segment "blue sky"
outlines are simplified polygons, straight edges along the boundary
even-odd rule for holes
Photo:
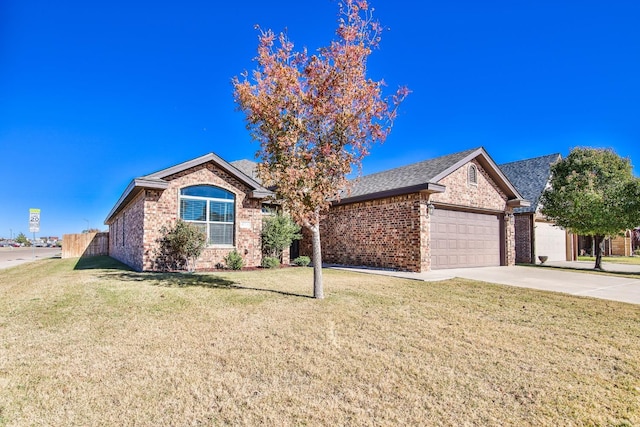
[[[333,0],[299,0],[227,2],[197,1],[172,2],[4,0],[0,7],[0,238],[28,231],[28,208],[41,208],[41,236],[80,232],[87,227],[105,229],[104,218],[132,179],[214,151],[228,161],[253,157],[257,147],[245,129],[243,114],[235,110],[230,79],[245,70],[253,70],[257,44],[256,24],[278,32],[286,28],[296,46],[314,50],[332,41],[339,4]],[[502,0],[488,1],[374,0],[375,15],[386,28],[380,48],[370,56],[369,77],[387,81],[389,91],[406,84],[413,92],[402,106],[391,136],[364,161],[365,174],[483,145],[498,164],[558,152],[565,156],[575,146],[610,147],[633,162],[638,175],[640,131],[640,41],[640,2],[633,0]]]

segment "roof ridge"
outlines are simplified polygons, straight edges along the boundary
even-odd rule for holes
[[[380,174],[387,173],[415,166],[433,162],[440,160],[444,158],[451,157],[468,154],[483,147],[474,147],[476,148],[469,149],[432,158],[422,160],[404,165],[395,167],[390,169],[383,170],[355,178],[355,179],[368,177],[372,177]]]
[[[498,166],[508,165],[521,162],[525,162],[530,161],[542,159],[548,157],[554,157],[561,156],[561,154],[559,153],[551,153],[553,154],[549,154],[530,158],[507,162],[501,164]]]

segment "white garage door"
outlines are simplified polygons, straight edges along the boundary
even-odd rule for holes
[[[566,235],[564,229],[555,226],[549,223],[539,222],[535,222],[535,246],[536,262],[539,262],[537,258],[539,256],[548,256],[548,261],[566,261]]]
[[[431,216],[431,269],[489,266],[499,266],[501,262],[500,233],[500,219],[498,215],[484,214],[437,209]]]

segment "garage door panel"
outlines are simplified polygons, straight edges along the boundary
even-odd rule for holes
[[[431,256],[433,269],[500,265],[500,219],[496,214],[492,215],[441,209],[436,209],[431,217],[431,244],[432,252]]]
[[[535,227],[535,252],[536,256],[547,256],[549,261],[566,261],[566,234],[565,230],[552,224],[540,222],[536,222]]]

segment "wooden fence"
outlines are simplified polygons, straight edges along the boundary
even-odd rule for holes
[[[108,232],[101,232],[97,233],[67,234],[63,235],[62,253],[62,258],[86,257],[108,255],[109,253],[109,236]]]

